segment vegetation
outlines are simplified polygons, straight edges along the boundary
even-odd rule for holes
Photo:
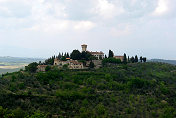
[[[72,117],[93,118],[97,117],[122,118],[146,117],[151,118],[157,117],[162,118],[172,118],[176,117],[176,66],[159,63],[134,63],[120,64],[119,59],[118,61],[113,58],[108,59],[104,61],[115,61],[112,63],[119,63],[118,65],[105,66],[105,67],[95,70],[67,70],[69,69],[59,70],[56,68],[51,68],[47,67],[47,72],[32,73],[29,71],[24,72],[22,71],[12,73],[8,73],[0,77],[0,118],[40,118],[63,117]]]
[[[70,59],[77,60],[87,60],[85,61],[94,60],[97,58],[95,57],[91,54],[91,53],[87,51],[85,52],[86,51],[81,52],[78,50],[73,50],[70,56],[72,58]]]
[[[108,58],[110,58],[114,57],[114,55],[113,51],[109,50],[109,54]]]

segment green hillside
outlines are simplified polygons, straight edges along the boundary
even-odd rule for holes
[[[4,75],[0,80],[0,107],[0,117],[8,117],[21,118],[25,117],[30,118],[43,118],[72,117],[93,118],[97,117],[112,118],[153,118],[157,117],[164,118],[171,118],[176,117],[176,66],[159,63],[131,63],[126,65],[124,64],[114,65],[109,67],[105,67],[95,70],[60,70],[56,69],[43,73],[39,73],[17,72]]]

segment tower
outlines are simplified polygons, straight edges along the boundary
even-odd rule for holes
[[[84,44],[80,46],[82,46],[82,52],[85,51],[87,51],[87,46],[88,45]]]

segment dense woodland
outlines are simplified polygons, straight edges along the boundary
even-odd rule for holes
[[[72,117],[93,118],[97,117],[122,118],[153,118],[157,117],[162,118],[171,118],[176,117],[176,66],[160,63],[148,63],[134,63],[107,65],[99,69],[79,70],[71,70],[65,69],[59,70],[56,68],[51,68],[47,70],[47,72],[32,73],[27,71],[22,71],[4,74],[0,79],[0,118],[37,118]]]

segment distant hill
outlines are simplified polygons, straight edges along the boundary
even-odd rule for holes
[[[0,74],[10,72],[14,72],[19,70],[30,63],[35,62],[43,61],[46,59],[40,58],[32,58],[18,57],[14,57],[7,56],[3,57],[0,57]]]
[[[152,59],[147,61],[156,62],[161,62],[171,64],[176,65],[176,60],[170,60],[158,59]]]
[[[41,61],[45,60],[42,58],[32,58],[18,57],[14,57],[6,56],[4,57],[0,57],[0,62],[4,62],[13,63],[28,63]]]
[[[9,73],[13,72],[21,70],[19,69],[21,68],[9,69],[1,69],[0,67],[0,74],[7,73],[8,72]]]

